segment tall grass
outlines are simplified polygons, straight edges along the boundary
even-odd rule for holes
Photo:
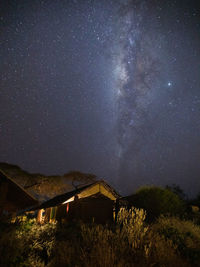
[[[199,262],[200,242],[200,228],[189,221],[182,221],[176,218],[167,218],[163,217],[159,218],[157,222],[151,225],[145,224],[146,213],[141,209],[130,209],[132,210],[121,209],[118,215],[116,224],[110,225],[106,225],[86,224],[79,222],[67,224],[49,224],[39,225],[33,220],[22,219],[14,224],[9,224],[5,231],[0,235],[0,266],[17,266],[41,267],[46,266],[50,267],[59,266],[108,267],[157,266],[198,266]]]

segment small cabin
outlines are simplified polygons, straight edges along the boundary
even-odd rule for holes
[[[1,171],[0,172],[0,216],[11,215],[11,216],[35,206],[38,205],[38,201],[35,199],[19,185]]]
[[[52,199],[47,201],[38,207],[37,221],[41,223],[44,222],[60,221],[64,221],[68,222],[76,220],[80,220],[88,223],[93,221],[97,223],[104,223],[113,221],[113,215],[115,207],[116,200],[120,197],[118,193],[104,181],[103,180],[84,186],[77,189],[55,197]]]

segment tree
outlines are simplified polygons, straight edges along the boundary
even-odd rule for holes
[[[93,174],[87,173],[83,173],[79,171],[71,171],[65,174],[64,175],[64,179],[68,180],[69,182],[71,179],[71,183],[72,185],[75,189],[79,187],[80,186],[81,186],[91,183],[95,182],[97,180],[97,176]]]
[[[159,217],[161,214],[166,215],[182,215],[184,212],[184,203],[177,194],[166,188],[164,188],[153,186],[149,186],[147,187],[143,187],[139,189],[136,193],[128,197],[127,198],[131,206],[134,206],[138,208],[143,208],[147,213],[147,219],[148,221],[152,221]]]
[[[167,184],[166,189],[172,190],[171,191],[176,194],[181,198],[179,199],[186,200],[187,198],[187,197],[185,193],[182,188],[178,185],[177,184],[171,184],[173,185],[168,185]]]

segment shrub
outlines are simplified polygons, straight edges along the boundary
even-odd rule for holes
[[[155,232],[159,233],[159,234],[164,236],[166,240],[170,240],[174,245],[176,248],[178,255],[180,252],[180,255],[193,265],[194,265],[198,266],[200,261],[200,227],[196,225],[191,221],[187,221],[181,220],[178,218],[173,217],[171,218],[160,217],[157,222],[153,227]]]
[[[148,226],[144,223],[146,214],[143,210],[133,208],[129,210],[121,209],[118,215],[117,221],[118,223],[116,227],[112,230],[107,227],[93,225],[89,227],[88,225],[82,225],[82,242],[81,244],[82,258],[81,266],[99,266],[112,267],[116,266],[120,267],[125,266],[129,267],[136,266],[188,266],[176,253],[176,248],[170,240],[166,240],[163,236],[155,232]]]
[[[146,213],[142,210],[134,208],[129,210],[121,209],[118,215],[116,225],[109,225],[84,224],[80,222],[65,224],[48,224],[40,225],[36,224],[34,220],[28,220],[25,218],[21,218],[14,224],[9,224],[5,231],[0,237],[0,256],[1,262],[0,266],[27,267],[25,266],[34,267],[74,266],[91,267],[95,266],[103,267],[162,266],[192,266],[199,261],[199,228],[190,222],[185,222],[175,218],[160,218],[154,225],[147,225],[145,222]]]
[[[180,199],[178,195],[172,192],[171,190],[153,186],[148,186],[150,187],[143,187],[138,190],[135,194],[129,197],[130,203],[136,207],[144,209],[147,213],[147,218],[149,222],[153,221],[161,215],[161,214],[166,215],[182,215],[184,212],[184,202]]]
[[[42,267],[47,261],[53,247],[56,226],[53,224],[39,225],[35,223],[35,220],[26,220],[26,218],[19,218],[15,224],[10,224],[7,229],[4,233],[0,238],[0,250],[1,266],[35,266]]]

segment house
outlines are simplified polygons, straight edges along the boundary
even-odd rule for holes
[[[94,221],[97,223],[104,223],[113,220],[113,214],[115,206],[116,201],[120,196],[115,190],[104,181],[101,180],[78,188],[74,190],[61,195],[55,197],[45,202],[41,205],[37,207],[38,211],[37,220],[39,222],[51,222],[56,220],[61,221],[66,221],[81,220],[85,222],[89,222]]]
[[[1,171],[0,172],[0,216],[7,215],[13,215],[26,210],[31,207],[38,205],[38,201],[35,199],[19,185]]]

